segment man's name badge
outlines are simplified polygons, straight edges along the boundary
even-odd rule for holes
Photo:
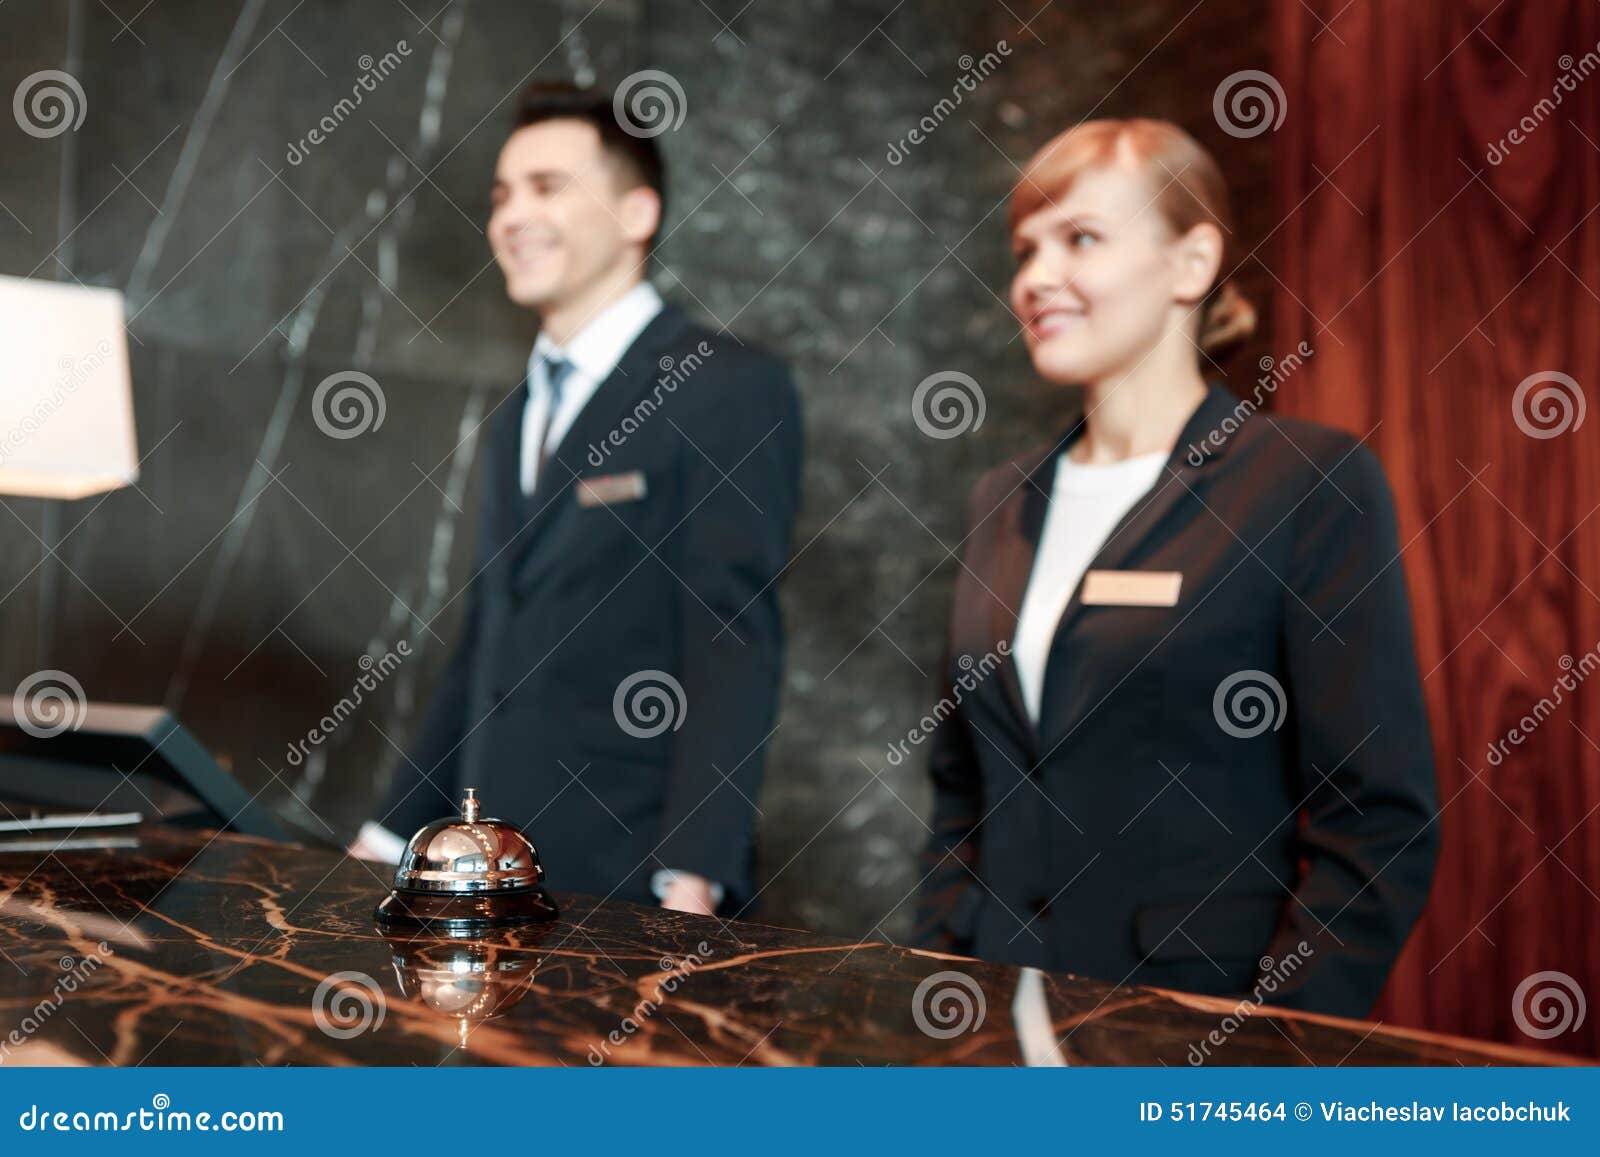
[[[611,505],[643,499],[647,492],[645,474],[638,470],[627,472],[581,479],[577,485],[577,502],[580,507],[590,507]]]

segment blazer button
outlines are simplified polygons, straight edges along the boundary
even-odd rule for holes
[[[1029,901],[1029,906],[1034,916],[1042,918],[1049,916],[1051,908],[1049,900],[1042,897],[1036,897]]]

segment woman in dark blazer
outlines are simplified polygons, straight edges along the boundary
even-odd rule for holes
[[[1030,162],[1013,195],[1010,220],[1018,267],[1011,298],[1036,369],[1048,383],[1083,386],[1084,413],[1064,435],[985,474],[972,495],[950,629],[945,721],[933,735],[934,830],[918,912],[919,941],[934,948],[1127,983],[1218,993],[1353,1017],[1368,1013],[1426,898],[1436,855],[1436,785],[1391,496],[1376,456],[1348,433],[1260,411],[1309,351],[1302,347],[1244,399],[1205,379],[1201,367],[1251,333],[1255,314],[1229,282],[1217,283],[1229,237],[1225,185],[1210,155],[1171,123],[1135,120],[1086,122],[1055,139]]]

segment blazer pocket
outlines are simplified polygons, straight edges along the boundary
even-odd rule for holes
[[[1141,956],[1153,963],[1212,958],[1235,961],[1263,956],[1289,897],[1279,893],[1228,895],[1219,892],[1207,898],[1193,897],[1184,902],[1167,902],[1141,906],[1135,913],[1135,938]]]
[[[562,589],[594,583],[597,565],[614,577],[606,579],[602,591],[642,557],[648,557],[674,522],[675,511],[670,508],[671,490],[660,471],[635,470],[619,475],[579,480],[549,501],[556,505],[544,514],[547,521],[533,541],[520,547],[521,553],[512,566],[511,589],[517,597],[526,597],[535,587],[553,578]],[[583,500],[581,486],[599,482],[602,501]]]
[[[594,567],[610,568],[618,578],[632,566],[656,551],[666,552],[661,540],[673,524],[674,512],[669,509],[668,496],[652,492],[640,498],[586,505],[580,504],[576,497],[570,498],[571,508],[566,514],[565,537],[546,545],[564,554],[562,570],[585,583],[593,582]],[[600,589],[608,589],[614,577]]]

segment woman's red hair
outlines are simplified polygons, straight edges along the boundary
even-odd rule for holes
[[[1231,234],[1228,188],[1215,159],[1202,145],[1177,125],[1164,120],[1132,118],[1092,120],[1075,125],[1049,142],[1030,159],[1016,185],[1009,206],[1009,228],[1014,232],[1027,217],[1064,197],[1078,176],[1086,171],[1121,166],[1141,173],[1150,183],[1154,196],[1151,204],[1180,236],[1202,222],[1216,225],[1223,239],[1223,267],[1227,265]],[[1256,329],[1256,311],[1230,279],[1224,279],[1212,287],[1203,303],[1197,342],[1207,356],[1220,357],[1240,346]]]

